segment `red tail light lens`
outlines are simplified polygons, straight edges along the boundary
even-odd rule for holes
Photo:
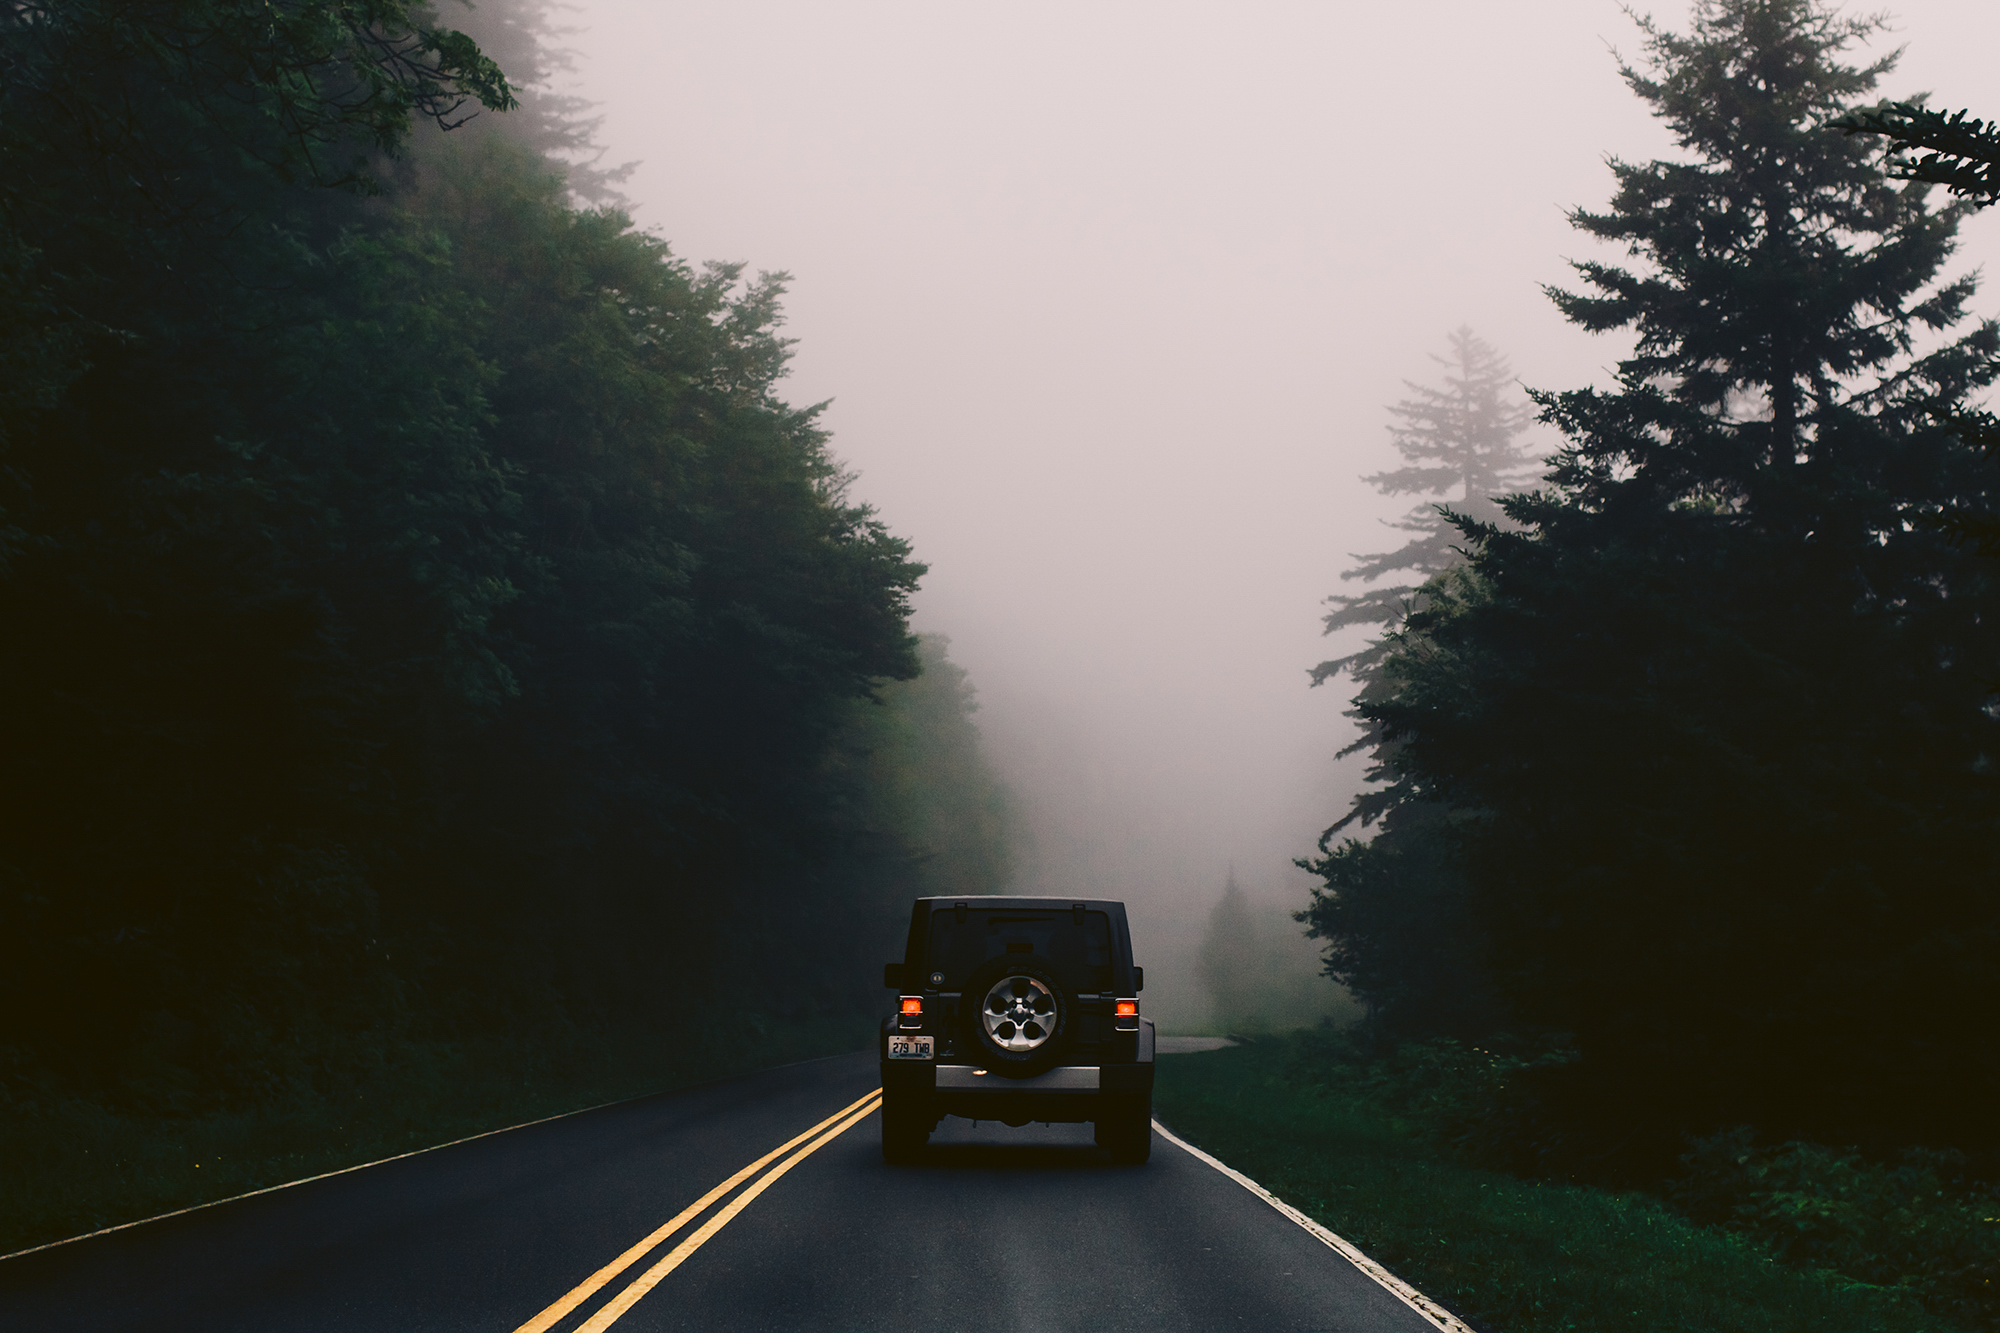
[[[1138,1013],[1138,1004],[1135,1000],[1117,1000],[1115,1007],[1115,1015],[1120,1018],[1131,1017],[1136,1017]]]
[[[918,1015],[922,1014],[923,1004],[921,997],[902,997],[900,1011],[903,1015]]]

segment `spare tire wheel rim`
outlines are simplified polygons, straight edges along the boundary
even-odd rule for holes
[[[980,1017],[986,1035],[997,1049],[1015,1055],[1026,1055],[1043,1046],[1054,1034],[1058,1011],[1056,998],[1047,984],[1034,976],[1015,974],[1000,979],[988,991],[981,1008]]]

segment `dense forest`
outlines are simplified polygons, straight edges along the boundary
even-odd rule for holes
[[[0,22],[0,589],[7,801],[0,803],[0,1136],[30,1154],[49,1124],[244,1114],[349,1088],[471,1041],[535,1070],[547,1050],[694,1049],[725,1009],[738,1036],[872,1009],[881,947],[917,891],[993,892],[1007,877],[1008,805],[980,756],[965,675],[906,622],[922,564],[851,490],[814,409],[783,399],[782,275],[689,264],[630,222],[592,148],[588,108],[550,90],[564,63],[542,10],[507,0],[440,16],[402,0],[67,0],[9,7]]]
[[[2000,328],[1971,314],[1976,278],[1948,274],[1959,223],[1995,195],[1991,128],[1905,103],[1863,108],[1896,56],[1852,64],[1848,52],[1885,25],[1804,0],[1702,0],[1684,33],[1643,22],[1644,56],[1620,70],[1680,148],[1665,161],[1611,161],[1616,193],[1570,221],[1627,258],[1577,261],[1577,288],[1547,293],[1574,327],[1634,339],[1609,386],[1530,395],[1557,448],[1538,483],[1450,495],[1444,481],[1517,464],[1509,440],[1523,420],[1502,394],[1479,398],[1483,363],[1458,339],[1448,382],[1399,408],[1413,489],[1445,499],[1418,542],[1363,569],[1417,576],[1391,598],[1337,598],[1328,625],[1381,624],[1377,639],[1316,675],[1350,674],[1375,780],[1308,865],[1324,880],[1302,919],[1328,944],[1328,969],[1362,997],[1381,1040],[1457,1038],[1528,1062],[1480,1133],[1541,1168],[1639,1184],[1749,1162],[1776,1143],[1854,1145],[1888,1162],[1900,1151],[1928,1150],[1991,1178],[2000,1154],[2000,970],[2000,569],[1991,540],[2000,476],[1980,396],[2000,375]]]

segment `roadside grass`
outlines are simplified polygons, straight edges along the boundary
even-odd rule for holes
[[[1782,1264],[1747,1238],[1690,1222],[1650,1196],[1525,1180],[1455,1161],[1419,1130],[1365,1093],[1303,1087],[1286,1077],[1291,1041],[1280,1039],[1213,1052],[1165,1057],[1160,1063],[1154,1103],[1161,1121],[1338,1233],[1477,1328],[1503,1333],[1655,1333],[1696,1329],[1708,1333],[1952,1333],[1960,1327],[1927,1312],[1908,1295]]]
[[[407,1040],[356,1053],[339,1075],[298,1082],[255,1108],[184,1116],[130,1114],[87,1101],[50,1099],[0,1101],[0,1255],[137,1220],[535,1120],[803,1059],[865,1048],[876,1025],[866,1017],[734,1025],[732,1033],[757,1030],[757,1045],[671,1041],[658,1032],[562,1028],[524,1037],[457,1042]]]

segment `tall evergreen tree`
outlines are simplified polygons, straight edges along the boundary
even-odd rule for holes
[[[1322,620],[1328,633],[1353,625],[1398,626],[1424,583],[1460,561],[1455,547],[1462,540],[1443,509],[1489,522],[1501,517],[1497,498],[1518,488],[1532,472],[1532,460],[1516,441],[1532,422],[1534,407],[1511,392],[1516,380],[1505,357],[1465,326],[1448,335],[1449,355],[1432,357],[1444,370],[1443,387],[1404,382],[1413,395],[1391,406],[1390,438],[1406,465],[1361,478],[1386,495],[1420,495],[1427,498],[1391,526],[1412,538],[1394,551],[1352,556],[1357,563],[1340,577],[1372,583],[1394,573],[1414,574],[1414,580],[1369,589],[1358,595],[1329,597],[1333,609]],[[1313,672],[1313,684],[1380,658],[1374,645],[1357,654],[1321,663]]]
[[[1498,499],[1518,486],[1533,471],[1533,460],[1516,440],[1532,421],[1533,407],[1509,393],[1515,381],[1506,358],[1464,326],[1449,335],[1450,356],[1431,358],[1446,370],[1442,388],[1405,382],[1414,395],[1391,406],[1391,438],[1407,466],[1361,478],[1388,495],[1419,494],[1430,497],[1392,526],[1413,536],[1398,550],[1351,557],[1360,562],[1341,579],[1373,581],[1395,572],[1414,574],[1416,581],[1372,588],[1358,595],[1328,597],[1334,609],[1323,617],[1324,634],[1357,625],[1377,625],[1385,631],[1351,654],[1321,662],[1309,672],[1314,687],[1347,671],[1359,688],[1358,702],[1381,692],[1380,665],[1407,616],[1429,600],[1429,583],[1461,563],[1454,515],[1490,522],[1503,519]],[[1385,778],[1390,751],[1379,729],[1356,709],[1345,714],[1362,723],[1363,734],[1339,753],[1341,757],[1368,749],[1375,753],[1369,781]],[[1375,789],[1363,792],[1350,812],[1329,833],[1357,820],[1367,826],[1394,800],[1391,794]]]
[[[1455,853],[1464,814],[1432,798],[1399,763],[1399,742],[1373,710],[1395,699],[1403,684],[1402,664],[1433,649],[1422,629],[1406,623],[1375,640],[1355,673],[1361,684],[1351,715],[1363,721],[1364,735],[1340,753],[1371,751],[1366,783],[1344,816],[1320,835],[1319,855],[1296,863],[1324,880],[1295,919],[1305,924],[1307,937],[1324,940],[1323,970],[1365,1004],[1367,1025],[1379,1036],[1485,1038],[1508,1025],[1508,1009],[1493,984],[1487,941],[1469,907],[1469,886]],[[1476,577],[1461,564],[1447,569],[1423,584],[1424,622],[1448,617],[1480,593]],[[1375,828],[1372,839],[1336,838],[1354,824]]]
[[[1566,439],[1545,490],[1504,503],[1517,529],[1462,519],[1471,554],[1463,598],[1413,617],[1411,640],[1382,665],[1390,696],[1362,704],[1393,743],[1402,800],[1451,807],[1472,909],[1509,1001],[1524,1019],[1575,1034],[1583,1054],[1572,1088],[1612,1115],[1656,1120],[1667,1147],[1681,1128],[1746,1119],[1787,1131],[1876,1138],[1991,1138],[2000,989],[1985,961],[2000,944],[1995,771],[2000,725],[1982,670],[1997,648],[1994,573],[1930,519],[1989,499],[1990,473],[1944,418],[1995,377],[2000,334],[1987,322],[1956,338],[1974,281],[1940,281],[1965,204],[1930,208],[1922,185],[1892,182],[1864,145],[1820,130],[1894,66],[1893,55],[1856,67],[1840,53],[1880,27],[1807,0],[1701,0],[1685,35],[1643,23],[1649,61],[1620,71],[1683,149],[1675,160],[1611,164],[1619,187],[1608,210],[1571,215],[1585,233],[1624,246],[1637,264],[1577,263],[1585,291],[1549,293],[1579,327],[1637,333],[1613,389],[1535,395]]]
[[[1311,673],[1314,686],[1347,671],[1359,689],[1350,715],[1362,724],[1362,734],[1339,753],[1371,752],[1368,783],[1345,815],[1321,835],[1319,859],[1299,862],[1328,880],[1299,917],[1309,936],[1328,940],[1325,971],[1367,1004],[1371,1024],[1386,1032],[1444,1032],[1471,1037],[1491,1028],[1498,1012],[1463,911],[1464,882],[1440,847],[1447,826],[1435,809],[1407,805],[1394,763],[1395,745],[1361,707],[1392,689],[1381,673],[1386,656],[1410,642],[1404,623],[1412,612],[1460,594],[1463,537],[1453,522],[1454,514],[1490,523],[1502,520],[1499,498],[1517,488],[1533,470],[1533,459],[1518,440],[1533,420],[1533,405],[1513,395],[1514,376],[1504,356],[1464,326],[1449,336],[1450,355],[1432,358],[1446,371],[1442,388],[1405,382],[1414,395],[1392,406],[1391,438],[1407,466],[1362,478],[1387,494],[1420,494],[1429,498],[1394,525],[1412,538],[1397,550],[1363,556],[1341,578],[1372,581],[1400,571],[1415,576],[1408,582],[1328,599],[1334,609],[1323,618],[1326,633],[1361,624],[1379,627],[1381,632],[1354,653],[1320,663]],[[1379,826],[1368,844],[1353,838],[1334,848],[1334,836],[1354,823]]]

